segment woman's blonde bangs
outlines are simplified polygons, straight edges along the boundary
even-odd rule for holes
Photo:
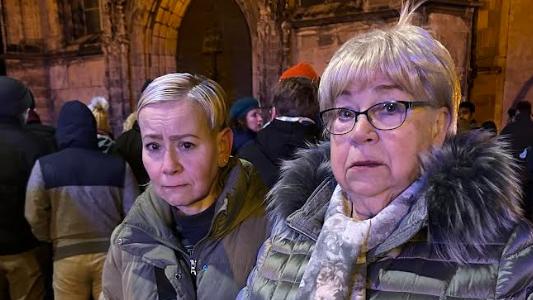
[[[319,90],[319,98],[321,110],[334,107],[336,98],[353,82],[363,87],[374,79],[377,74],[382,74],[405,91],[413,96],[415,101],[428,101],[436,107],[448,107],[453,125],[455,120],[456,110],[456,103],[460,94],[458,82],[453,61],[447,50],[425,30],[413,25],[404,24],[395,26],[388,30],[377,29],[353,38],[347,42],[335,53],[323,74]]]
[[[208,118],[210,128],[219,130],[227,126],[227,106],[225,100],[225,94],[221,86],[212,80],[202,76],[185,73],[170,73],[157,78],[148,85],[142,94],[139,101],[137,111],[137,118],[141,109],[146,106],[157,103],[167,101],[179,101],[188,100],[196,102],[202,107]]]

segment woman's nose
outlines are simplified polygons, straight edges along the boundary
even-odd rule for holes
[[[353,142],[357,144],[371,143],[377,141],[378,137],[376,130],[370,122],[367,116],[362,114],[357,117],[354,127],[348,134]]]
[[[177,153],[173,150],[169,150],[165,152],[163,159],[163,163],[162,170],[165,175],[173,175],[182,171],[183,168],[180,162]]]

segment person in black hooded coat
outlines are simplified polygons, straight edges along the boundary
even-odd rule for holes
[[[55,299],[92,298],[98,298],[101,288],[101,274],[112,231],[124,218],[138,193],[137,184],[130,168],[121,158],[101,153],[97,148],[96,125],[95,119],[86,105],[78,101],[69,101],[62,107],[59,117],[56,138],[60,151],[40,158],[33,167],[26,192],[26,200],[25,215],[35,236],[40,240],[53,243],[54,265],[53,283]]]
[[[28,88],[18,80],[4,76],[0,76],[0,230],[0,282],[4,282],[4,286],[0,283],[0,298],[7,297],[14,299],[39,299],[44,296],[43,277],[38,265],[36,251],[38,243],[32,234],[29,226],[24,217],[24,201],[26,184],[33,164],[37,158],[47,153],[47,149],[43,140],[33,134],[23,126],[28,109],[33,101]]]

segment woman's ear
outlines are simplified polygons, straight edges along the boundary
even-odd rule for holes
[[[217,163],[219,167],[223,167],[227,165],[231,153],[233,138],[233,132],[228,126],[220,131],[217,135]]]
[[[277,112],[275,107],[273,106],[272,106],[270,111],[271,117],[270,115],[270,120],[274,120],[277,116]]]
[[[448,108],[442,107],[436,110],[435,120],[433,125],[432,132],[433,146],[442,146],[446,137],[451,120],[451,117]]]

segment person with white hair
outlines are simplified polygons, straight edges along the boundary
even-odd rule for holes
[[[114,143],[113,134],[109,122],[109,103],[103,96],[97,96],[92,98],[88,106],[96,120],[97,128],[97,134],[98,148],[104,153],[109,153],[110,150]]]
[[[281,179],[269,193],[268,206],[273,225],[272,233],[262,247],[246,287],[239,295],[239,299],[533,299],[533,238],[531,225],[524,220],[519,207],[520,189],[515,166],[504,141],[480,131],[455,136],[459,87],[452,58],[446,48],[422,28],[409,24],[414,12],[407,5],[401,13],[399,23],[387,29],[376,29],[350,39],[335,53],[322,75],[319,90],[321,117],[331,141],[312,149],[300,151],[295,160],[284,163]]]
[[[230,156],[232,141],[232,132],[227,123],[227,109],[222,88],[212,80],[199,76],[186,73],[173,73],[154,79],[143,92],[138,105],[137,114],[143,145],[142,158],[151,183],[137,200],[123,223],[116,228],[111,238],[112,244],[105,264],[103,276],[103,299],[227,299],[233,299],[244,285],[248,274],[254,265],[257,252],[266,235],[266,226],[264,200],[266,189],[250,163]]]

